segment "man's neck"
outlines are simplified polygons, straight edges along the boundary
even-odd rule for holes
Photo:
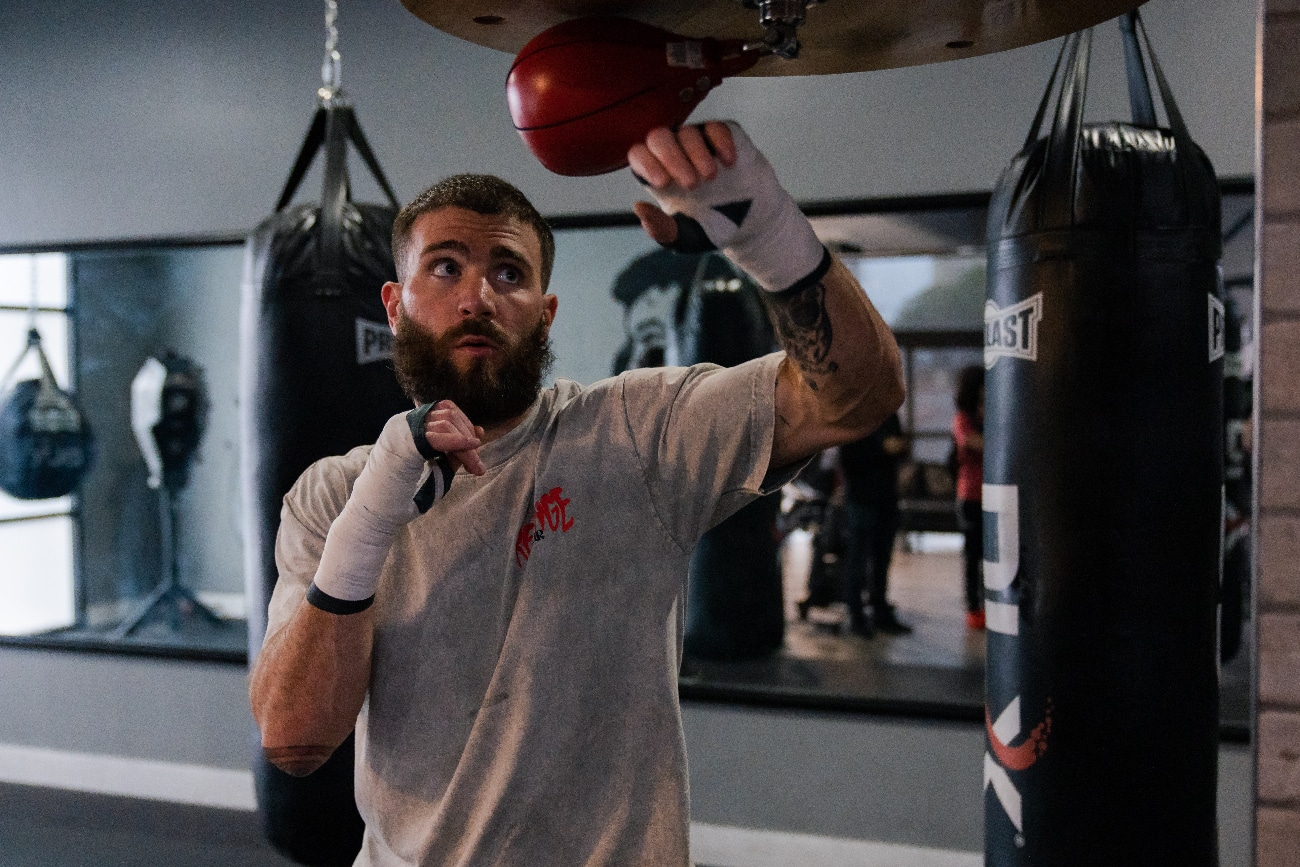
[[[528,415],[528,410],[526,410],[514,418],[485,429],[484,435],[481,439],[483,444],[487,444],[496,440],[506,435],[516,428],[524,419]]]
[[[508,434],[521,424],[536,404],[541,392],[540,389],[532,402],[521,412],[512,418],[489,427],[485,427],[483,436],[481,440],[484,445],[501,438]]]

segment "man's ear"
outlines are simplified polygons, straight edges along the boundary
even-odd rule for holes
[[[558,296],[549,293],[544,295],[544,302],[543,315],[547,325],[548,335],[550,328],[554,321],[558,305]]]
[[[400,313],[403,284],[389,281],[385,283],[381,290],[381,298],[387,313],[388,321],[391,331],[396,334],[398,321],[400,317]]]

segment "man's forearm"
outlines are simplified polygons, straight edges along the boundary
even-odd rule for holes
[[[784,459],[795,460],[828,446],[850,441],[873,431],[902,403],[904,389],[898,350],[892,334],[846,266],[834,258],[822,278],[788,291],[762,294],[780,344],[787,354],[787,364],[777,385],[780,390],[777,447],[772,464],[779,467]]]
[[[304,601],[286,625],[268,640],[252,672],[250,693],[253,713],[261,734],[264,754],[273,765],[295,776],[306,775],[322,765],[353,729],[369,685],[374,620],[373,609],[346,615],[330,614]]]
[[[369,686],[374,626],[373,609],[368,607],[375,594],[394,539],[400,529],[426,511],[448,490],[455,468],[463,465],[480,475],[484,470],[477,454],[482,432],[449,400],[390,417],[356,479],[346,505],[330,525],[311,588],[286,625],[268,639],[253,671],[249,693],[265,754],[273,764],[291,774],[305,775],[323,764],[354,728]],[[431,451],[429,483],[420,488],[426,467],[425,445]]]

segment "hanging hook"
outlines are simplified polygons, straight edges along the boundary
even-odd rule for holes
[[[808,7],[824,0],[739,0],[745,7],[757,9],[760,14],[760,24],[766,29],[763,41],[747,43],[744,50],[774,54],[788,60],[796,59],[802,47],[797,34],[799,26],[804,23]]]
[[[30,299],[28,311],[29,341],[30,347],[34,335],[39,343],[39,336],[37,332],[37,320],[39,312],[39,273],[37,256],[33,255],[29,257],[30,266],[29,277]]]

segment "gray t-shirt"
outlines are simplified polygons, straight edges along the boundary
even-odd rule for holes
[[[774,429],[777,353],[727,370],[710,365],[633,371],[586,388],[562,379],[543,393],[518,428],[479,449],[488,472],[479,478],[460,471],[446,496],[397,535],[378,586],[371,684],[358,724],[356,794],[367,829],[357,866],[434,865],[438,867],[687,865],[689,816],[686,760],[677,693],[683,626],[683,592],[691,553],[700,535],[764,491]],[[268,636],[284,624],[300,603],[317,567],[328,528],[342,508],[370,450],[366,446],[312,465],[286,496],[277,546],[279,580],[269,608]]]

